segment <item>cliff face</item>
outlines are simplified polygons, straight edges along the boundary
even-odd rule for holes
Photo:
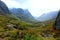
[[[8,9],[8,8],[5,3],[0,0],[0,13],[2,13],[4,15],[8,13],[10,14],[9,10]]]
[[[56,30],[60,30],[60,12],[59,10],[58,15],[55,22],[54,27]]]

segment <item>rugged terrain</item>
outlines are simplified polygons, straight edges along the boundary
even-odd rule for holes
[[[5,3],[1,1],[0,1],[0,40],[60,40],[59,38],[60,38],[59,36],[56,37],[56,36],[54,36],[56,32],[55,32],[55,30],[53,30],[53,25],[55,23],[55,20],[53,19],[52,20],[44,21],[44,22],[35,22],[36,21],[32,22],[32,20],[34,20],[34,17],[33,16],[31,16],[30,12],[28,10],[24,10],[20,8],[20,9],[14,9],[15,11],[14,12],[12,11],[12,13],[9,11],[8,7],[5,5]],[[29,21],[31,19],[31,21]],[[14,13],[15,12],[15,13]],[[29,13],[29,14],[28,13]],[[24,19],[25,18],[25,19]],[[26,19],[27,19],[27,20]],[[54,38],[55,37],[55,38]]]

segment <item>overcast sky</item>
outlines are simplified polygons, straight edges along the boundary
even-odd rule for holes
[[[52,12],[50,11],[55,11],[60,9],[60,0],[1,0],[4,1],[6,5],[10,8],[19,8],[28,9],[31,13],[33,16],[37,17],[45,13]]]

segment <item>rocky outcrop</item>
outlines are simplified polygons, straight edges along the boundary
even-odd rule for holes
[[[59,30],[60,30],[60,12],[59,10],[58,15],[55,22],[54,27],[54,29]]]
[[[8,9],[8,8],[5,3],[0,0],[0,13],[4,14],[4,15],[8,13],[10,14],[9,10]]]

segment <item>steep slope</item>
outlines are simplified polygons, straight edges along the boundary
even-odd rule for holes
[[[60,30],[60,10],[59,10],[55,23],[54,27],[56,30]]]
[[[28,9],[25,9],[24,12],[27,18],[32,21],[35,21],[34,17],[32,16]]]
[[[44,14],[39,17],[38,18],[39,21],[45,21],[50,20],[56,18],[56,17],[58,13],[58,11],[52,11],[54,12],[50,12],[46,14]]]
[[[8,13],[9,15],[10,13],[8,9],[8,8],[5,3],[0,0],[0,13],[4,14],[4,15]]]
[[[25,8],[24,12],[26,16],[27,14],[27,17],[33,18],[33,17],[27,8],[26,10]]]
[[[26,22],[31,21],[29,22],[33,21],[34,21],[34,17],[32,16],[28,10],[24,10],[20,8],[14,8],[9,10],[13,13],[11,14],[13,14],[19,18],[24,21],[28,21]]]

